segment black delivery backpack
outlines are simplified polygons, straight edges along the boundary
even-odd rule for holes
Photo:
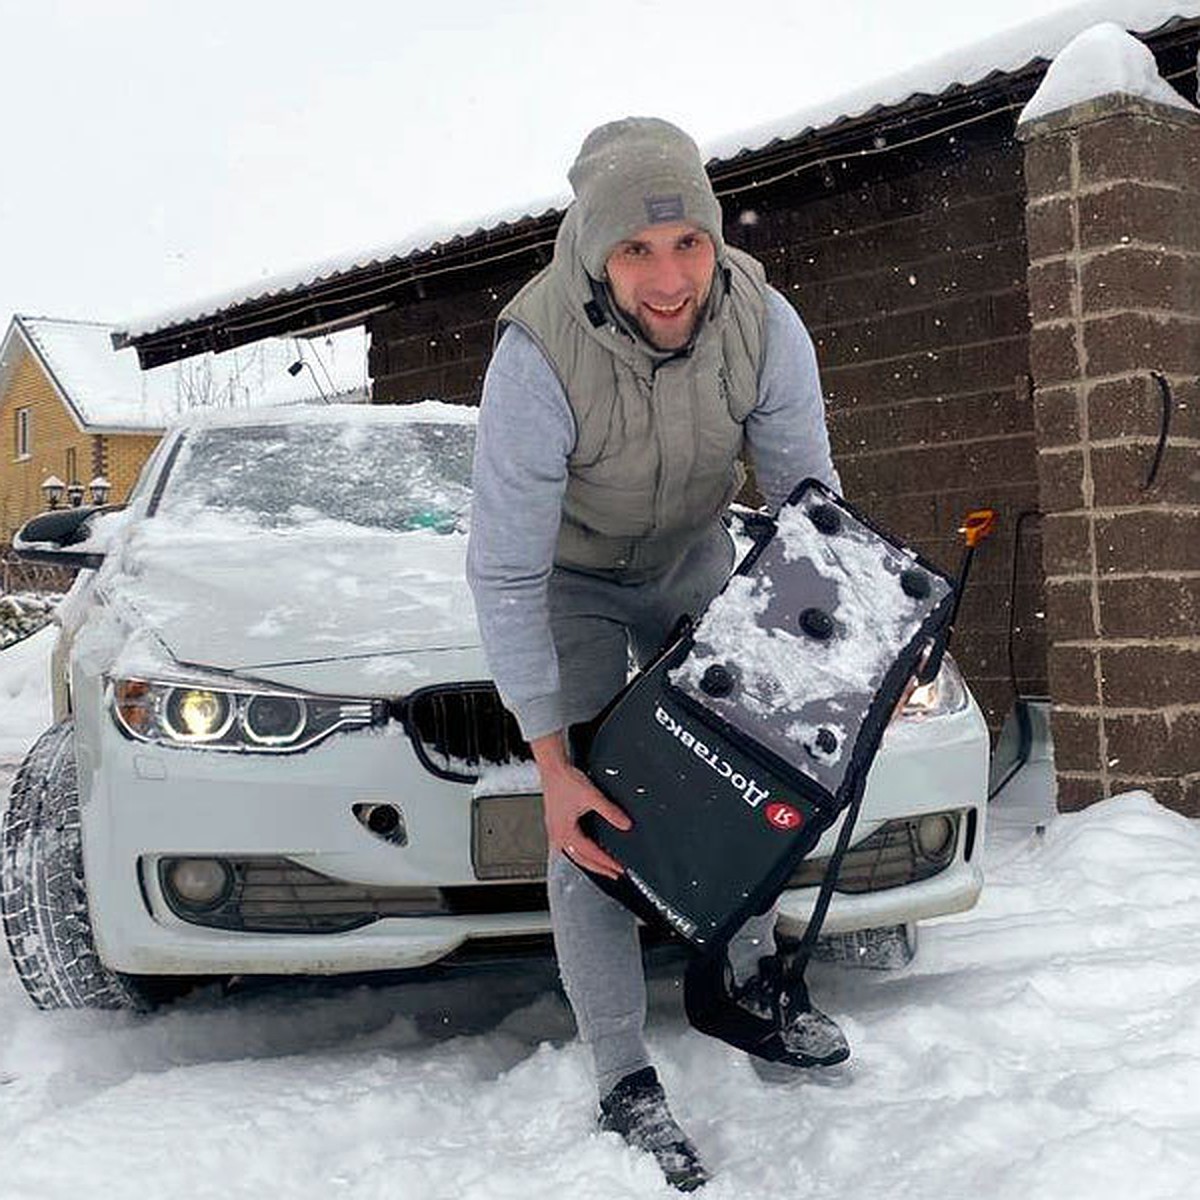
[[[598,718],[585,765],[592,782],[632,817],[633,828],[625,833],[590,813],[584,830],[626,868],[616,882],[592,875],[597,884],[649,921],[664,921],[705,958],[716,958],[745,919],[771,906],[799,864],[843,811],[859,800],[883,733],[910,679],[948,634],[955,603],[955,581],[880,530],[824,485],[810,478],[796,487],[775,518],[759,514],[754,546],[696,624],[685,621],[659,656],[633,679]]]

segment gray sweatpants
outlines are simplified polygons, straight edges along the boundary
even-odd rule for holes
[[[698,616],[723,585],[732,567],[733,546],[725,530],[718,525],[700,538],[675,568],[657,579],[636,583],[556,568],[549,581],[549,606],[568,724],[592,719],[626,682],[630,663],[641,666],[661,648],[680,615]],[[583,1041],[591,1048],[599,1094],[602,1098],[623,1076],[650,1064],[644,1040],[646,993],[636,919],[627,909],[608,896],[565,856],[552,852],[548,866],[549,903],[559,969]],[[759,956],[773,952],[774,910],[750,919],[729,944],[729,958],[739,981],[754,972]]]

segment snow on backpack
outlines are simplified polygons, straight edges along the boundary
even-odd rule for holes
[[[589,813],[584,827],[626,870],[616,883],[593,875],[596,882],[646,919],[664,921],[702,953],[717,953],[749,916],[766,910],[822,835],[861,795],[882,735],[910,680],[948,634],[955,603],[955,581],[874,526],[832,491],[811,478],[798,485],[774,519],[763,516],[753,547],[695,626],[686,620],[660,655],[632,680],[597,720],[586,763],[591,780],[634,819],[626,833]]]

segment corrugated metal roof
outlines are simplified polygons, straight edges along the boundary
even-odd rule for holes
[[[803,138],[847,121],[895,108],[922,96],[934,97],[1052,59],[1077,33],[1101,21],[1113,21],[1144,37],[1176,21],[1200,18],[1200,4],[1165,0],[1087,0],[1077,5],[1014,28],[774,121],[706,143],[703,148],[710,169],[778,144]],[[559,215],[569,204],[572,196],[568,191],[536,203],[525,203],[457,225],[421,229],[393,244],[336,257],[123,325],[118,338],[128,342],[217,316],[231,309],[281,297],[341,278],[392,266],[418,254],[435,253],[456,243]]]
[[[1101,22],[1113,21],[1132,32],[1146,37],[1176,20],[1200,17],[1200,3],[1181,3],[1176,0],[1089,0],[1018,26],[788,116],[713,142],[704,148],[718,160],[727,160],[762,149],[773,142],[792,140],[846,121],[901,105],[919,96],[937,97],[952,88],[976,85],[993,75],[1014,73],[1040,61],[1049,63],[1079,32]]]

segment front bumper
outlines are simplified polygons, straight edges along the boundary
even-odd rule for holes
[[[475,939],[513,939],[548,933],[550,925],[546,911],[498,912],[382,918],[360,928],[334,933],[257,933],[204,927],[179,918],[165,901],[154,865],[164,856],[266,857],[287,859],[331,878],[380,887],[491,887],[477,880],[471,862],[471,788],[425,771],[401,727],[339,734],[305,753],[267,757],[155,748],[126,740],[101,709],[90,730],[97,753],[80,755],[86,872],[93,927],[100,956],[111,968],[137,974],[326,974],[419,967],[437,961]],[[868,782],[856,843],[892,818],[954,808],[965,813],[950,867],[931,879],[879,892],[835,895],[824,928],[832,933],[903,923],[970,908],[981,889],[988,735],[975,705],[960,713],[890,729]],[[352,815],[355,804],[394,803],[402,812],[409,837],[402,847],[375,837]],[[781,930],[802,933],[817,889],[787,890],[780,899]],[[838,831],[833,827],[813,854],[830,854]]]

